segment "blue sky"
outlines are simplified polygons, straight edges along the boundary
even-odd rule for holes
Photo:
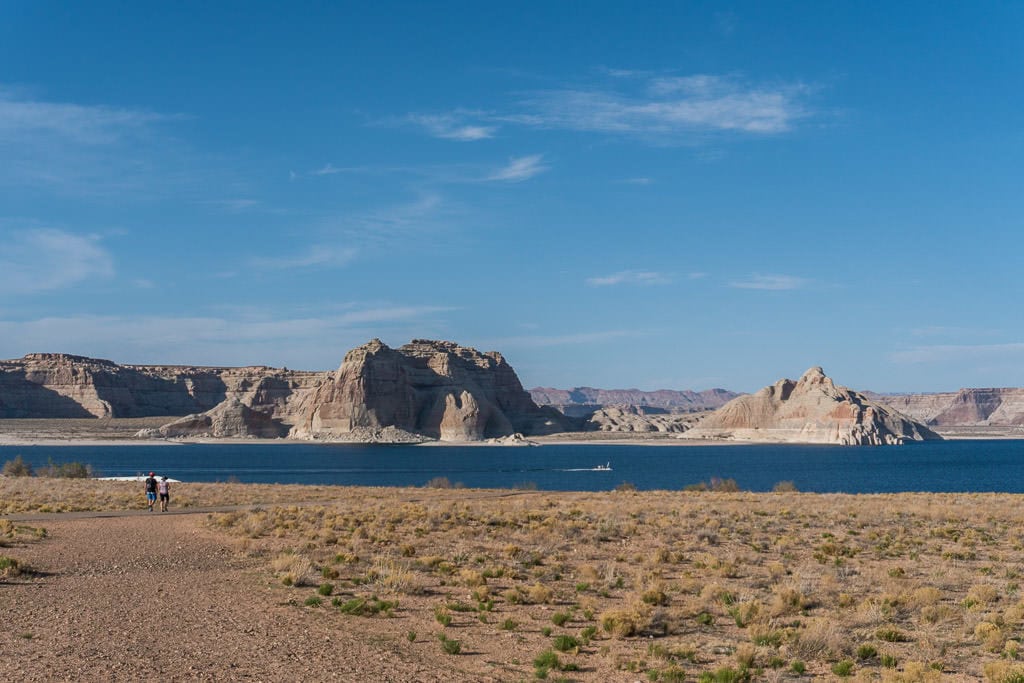
[[[69,3],[6,1],[0,12],[0,358],[56,350],[136,363],[261,364],[311,369],[335,368],[346,350],[375,336],[395,346],[414,338],[442,338],[505,354],[527,385],[751,390],[819,364],[841,384],[879,391],[941,391],[966,386],[1024,386],[1023,284],[1024,3],[669,3],[290,3]]]

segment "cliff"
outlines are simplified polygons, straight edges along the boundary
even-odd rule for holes
[[[923,425],[846,387],[836,386],[820,367],[810,368],[798,381],[784,379],[751,395],[738,397],[699,422],[694,428],[682,434],[680,438],[712,438],[751,441],[864,445],[898,444],[910,440],[941,439],[938,435]]]
[[[512,368],[497,351],[484,353],[446,341],[414,340],[396,350],[375,339],[348,352],[332,380],[320,386],[306,401],[301,419],[291,433],[299,438],[360,439],[389,426],[408,434],[448,441],[471,441],[508,436],[515,433],[532,435],[564,430],[563,417],[556,412],[539,408],[522,387]]]
[[[234,368],[212,367],[119,365],[110,361],[64,354],[30,354],[18,360],[0,361],[0,418],[121,418],[163,416],[181,416],[205,412],[232,398],[287,424],[293,422],[291,408],[300,396],[328,378],[328,373],[293,371],[258,366]]]
[[[955,392],[923,394],[871,395],[873,399],[923,423],[938,427],[961,426],[1024,426],[1024,388],[965,388]]]

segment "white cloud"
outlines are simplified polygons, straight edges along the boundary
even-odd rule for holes
[[[976,345],[942,345],[920,346],[894,352],[889,355],[892,361],[902,363],[928,363],[977,359],[986,359],[996,357],[1024,357],[1024,342]]]
[[[611,275],[599,277],[591,277],[586,280],[586,284],[593,287],[608,286],[623,284],[652,285],[662,285],[671,283],[671,278],[664,274],[651,271],[636,271],[629,270],[617,272]]]
[[[408,121],[423,128],[434,137],[466,142],[493,138],[498,126],[466,123],[465,119],[474,113],[461,111],[444,114],[411,114],[407,117]]]
[[[358,252],[355,248],[324,245],[312,245],[304,252],[291,256],[267,257],[256,257],[250,260],[252,267],[277,270],[303,268],[338,268],[349,264],[355,257]]]
[[[744,280],[730,282],[730,286],[734,288],[746,289],[779,291],[799,289],[807,285],[809,281],[803,278],[787,275],[767,275],[755,274]]]
[[[319,169],[311,171],[310,174],[317,176],[332,175],[340,173],[344,170],[333,166],[331,163],[328,163]]]
[[[416,329],[430,328],[430,317],[455,309],[441,306],[408,306],[377,305],[325,316],[293,317],[258,317],[250,315],[174,317],[140,316],[102,316],[86,315],[42,318],[24,321],[0,320],[0,350],[5,358],[36,351],[59,351],[109,358],[123,362],[170,362],[204,364],[276,363],[299,367],[314,361],[314,367],[335,367],[348,347],[337,345],[342,338],[354,345],[398,326],[415,323]]]
[[[540,154],[509,159],[509,163],[488,176],[487,180],[496,181],[519,182],[531,178],[549,169],[543,162],[544,156]]]
[[[666,143],[677,137],[698,133],[735,132],[754,134],[777,134],[790,130],[795,122],[809,114],[797,99],[802,89],[794,86],[775,88],[751,88],[709,76],[670,79],[653,79],[645,96],[632,96],[604,90],[559,90],[539,92],[523,103],[528,112],[509,119],[527,126],[570,129],[580,131],[661,137]]]
[[[404,120],[420,126],[436,137],[464,140],[477,140],[492,136],[497,125],[514,125],[532,128],[557,129],[636,137],[655,144],[688,144],[714,135],[735,134],[766,136],[787,132],[812,113],[805,102],[812,88],[799,82],[758,84],[733,76],[702,74],[683,76],[654,75],[643,71],[604,69],[602,73],[606,82],[597,86],[538,90],[519,97],[518,102],[502,111],[457,110],[444,114],[410,114]]]
[[[139,110],[101,106],[94,106],[40,101],[21,97],[9,89],[0,89],[0,140],[12,140],[23,141],[26,136],[42,135],[50,138],[57,137],[70,142],[88,145],[101,145],[116,142],[130,134],[139,132],[151,123],[170,118],[176,118]]]
[[[10,294],[22,294],[63,289],[90,279],[111,277],[114,273],[113,259],[108,251],[102,247],[97,237],[79,235],[60,230],[43,228],[8,233],[3,237],[4,247],[0,255],[0,292]]]

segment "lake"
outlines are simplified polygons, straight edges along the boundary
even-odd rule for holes
[[[102,476],[129,476],[151,471],[184,481],[223,481],[380,486],[420,486],[438,476],[473,487],[502,488],[531,484],[542,490],[603,491],[628,481],[641,490],[679,488],[715,477],[735,479],[742,490],[769,491],[779,481],[792,481],[800,491],[863,493],[918,491],[951,492],[1024,492],[1024,440],[967,440],[917,443],[892,447],[856,447],[793,445],[657,446],[617,445],[547,445],[540,447],[505,447],[309,444],[229,444],[98,446],[0,446],[0,463],[21,455],[36,468],[47,463],[80,462],[90,464]],[[611,472],[592,469],[610,462]]]

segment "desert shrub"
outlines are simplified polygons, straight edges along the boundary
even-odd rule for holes
[[[552,669],[558,670],[561,664],[558,656],[553,649],[547,649],[534,658],[533,663],[535,669],[535,673],[538,678],[546,678],[547,672]]]
[[[446,654],[453,655],[459,654],[461,651],[461,641],[449,638],[443,633],[439,635],[439,639],[442,645],[442,649]]]
[[[17,477],[33,476],[33,469],[30,463],[26,462],[21,455],[17,455],[14,459],[6,462],[3,467],[3,472],[4,476]]]
[[[572,616],[571,612],[556,612],[552,617],[552,622],[557,626],[562,626],[566,623],[571,620]]]
[[[744,668],[736,669],[726,666],[718,669],[712,672],[702,672],[698,680],[702,683],[745,683],[752,680],[752,675],[750,671]]]
[[[391,616],[392,610],[398,606],[398,602],[382,600],[375,596],[368,598],[359,597],[344,601],[337,597],[333,599],[332,604],[336,607],[343,613],[358,616],[371,616],[382,613],[386,616]]]
[[[83,479],[91,478],[93,474],[91,466],[77,462],[54,464],[51,459],[46,466],[39,469],[37,475],[41,477]]]
[[[854,662],[848,659],[845,659],[833,664],[831,668],[832,672],[836,675],[842,677],[850,676],[853,672],[854,666]]]
[[[500,623],[500,629],[511,631],[517,629],[518,623],[511,618],[507,618]]]
[[[857,648],[856,656],[860,660],[870,660],[877,656],[878,653],[876,648],[869,644],[864,644]]]
[[[0,555],[0,578],[15,577],[20,575],[24,572],[22,565],[14,558],[8,556]]]
[[[281,576],[282,583],[289,586],[318,585],[311,560],[304,556],[288,552],[280,554],[272,560],[271,566],[274,571]]]
[[[797,492],[798,490],[794,482],[786,480],[778,482],[774,485],[772,490],[777,493],[790,492]]]
[[[636,485],[630,482],[624,481],[614,487],[614,490],[618,492],[633,492],[637,491]]]
[[[452,617],[447,607],[436,607],[434,611],[435,620],[444,627],[447,627],[452,622]]]
[[[318,588],[318,593],[322,596],[330,596],[334,589],[334,585],[330,583],[322,583]]]
[[[977,640],[988,650],[992,652],[997,652],[1003,648],[1005,640],[1005,636],[999,626],[993,623],[986,621],[981,621],[976,626],[974,630],[974,634]]]
[[[464,488],[464,485],[457,483],[453,484],[448,478],[443,476],[441,477],[433,477],[424,484],[424,488],[450,489],[455,488]]]
[[[580,641],[575,637],[568,635],[559,635],[554,638],[553,645],[554,649],[563,652],[567,652],[577,650],[580,646]]]
[[[322,599],[318,596],[309,596],[304,602],[305,606],[314,607],[320,607],[322,604]]]
[[[875,635],[880,640],[888,642],[904,642],[908,640],[907,636],[894,627],[882,627],[877,630]]]
[[[552,590],[543,584],[537,583],[527,588],[527,599],[529,603],[536,604],[546,603],[550,602],[553,596]]]

